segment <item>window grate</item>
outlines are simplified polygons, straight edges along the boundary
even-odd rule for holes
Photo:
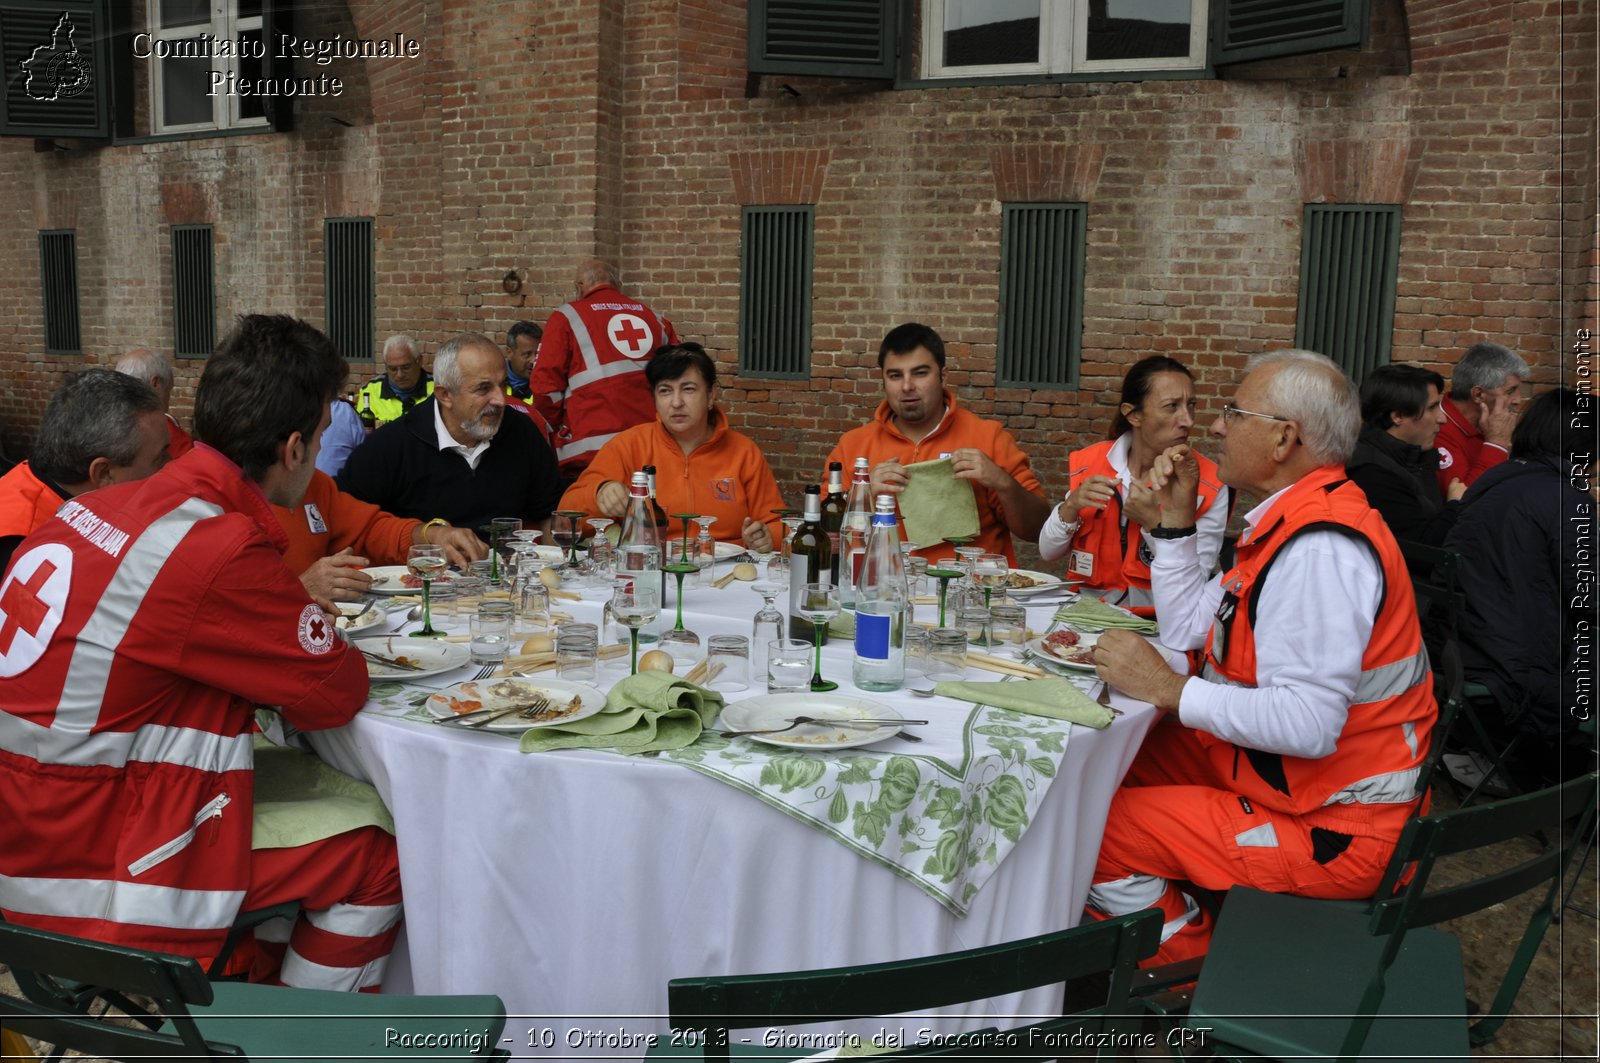
[[[326,219],[324,233],[326,332],[345,359],[363,361],[373,358],[375,321],[375,276],[373,220],[369,218]]]
[[[208,357],[216,345],[213,226],[209,225],[174,225],[172,229],[173,302],[175,354],[180,357]]]
[[[895,39],[897,31],[897,0],[754,0],[749,6],[749,70],[759,73],[890,79],[895,75]]]
[[[1298,308],[1295,340],[1296,346],[1322,353],[1337,362],[1359,385],[1369,370],[1390,362],[1402,211],[1398,205],[1310,204],[1305,208]]]
[[[1081,348],[1083,283],[1087,205],[1082,203],[1004,204],[1002,218],[1000,308],[997,331],[997,381],[1000,385],[1057,388],[1077,387]]]
[[[751,376],[784,379],[803,379],[809,376],[810,368],[814,207],[808,205],[743,207],[741,228],[740,371]]]
[[[74,230],[50,230],[39,232],[40,264],[46,352],[50,353],[81,354],[78,278]]]

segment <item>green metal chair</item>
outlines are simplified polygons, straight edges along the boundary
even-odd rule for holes
[[[283,1061],[357,1057],[453,1059],[508,1059],[499,1046],[505,1019],[504,1005],[496,996],[397,997],[229,983],[211,984],[195,959],[91,941],[5,923],[0,926],[0,962],[28,977],[19,981],[23,996],[0,994],[0,1016],[6,1030],[101,1058],[117,1060],[161,1058],[240,1059],[253,1055]],[[124,996],[153,999],[160,1029],[130,1024],[80,1010],[76,986],[97,986]]]
[[[1072,1039],[1133,1032],[1139,1022],[1128,1002],[1129,983],[1138,960],[1153,955],[1159,944],[1160,913],[1149,910],[1049,934],[958,953],[864,966],[775,974],[677,979],[668,983],[669,1020],[676,1035],[651,1047],[649,1057],[718,1060],[737,1058],[795,1059],[817,1052],[817,1047],[772,1047],[744,1044],[729,1031],[776,1026],[788,1031],[807,1024],[915,1013],[1057,983],[1110,975],[1104,1003],[1004,1031],[990,1029],[962,1035],[966,1040],[912,1045],[874,1057],[880,1059],[940,1056],[1045,1060],[1080,1053]]]
[[[1404,832],[1380,892],[1368,913],[1333,903],[1239,888],[1232,891],[1214,935],[1186,1022],[1198,1042],[1222,1057],[1315,1058],[1467,1058],[1469,1046],[1488,1042],[1504,1022],[1551,919],[1576,845],[1592,826],[1600,774],[1592,773],[1547,790],[1414,819]],[[1432,925],[1490,907],[1544,883],[1547,887],[1503,976],[1494,1001],[1469,1025],[1459,941]],[[1436,861],[1442,856],[1467,853],[1527,836],[1540,827],[1561,838],[1560,822],[1576,815],[1577,821],[1565,838],[1512,868],[1497,870],[1481,859],[1468,866],[1471,877],[1458,885],[1428,889]],[[1399,869],[1414,861],[1416,874],[1407,889],[1395,892]]]

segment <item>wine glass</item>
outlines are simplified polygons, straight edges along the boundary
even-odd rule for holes
[[[585,516],[583,511],[556,511],[552,516],[552,538],[556,544],[569,554],[563,562],[562,568],[574,569],[578,568],[577,547],[580,538],[581,528],[580,523]]]
[[[783,612],[775,608],[776,597],[786,589],[785,583],[769,580],[758,580],[751,586],[763,599],[763,606],[754,616],[752,628],[752,667],[763,673],[766,666],[766,647],[768,642],[784,638],[785,618]]]
[[[810,688],[814,692],[826,692],[838,689],[837,683],[823,679],[820,668],[820,658],[823,635],[829,622],[838,615],[840,604],[838,588],[830,583],[808,583],[803,586],[797,612],[813,625],[815,645],[815,666]]]
[[[487,527],[490,549],[490,580],[497,582],[501,579],[501,551],[506,543],[523,530],[523,522],[520,518],[508,517],[492,518]]]
[[[665,566],[665,571],[674,575],[676,582],[677,597],[676,606],[676,621],[673,628],[662,634],[660,642],[676,660],[691,661],[698,655],[700,640],[698,634],[685,628],[683,621],[683,589],[685,576],[697,572],[699,567],[691,560],[681,559]]]
[[[778,545],[774,558],[769,562],[768,571],[774,578],[778,578],[780,573],[787,573],[790,562],[791,542],[795,531],[803,521],[802,511],[791,508],[779,508],[769,511],[774,515],[779,517],[786,529],[782,543]]]
[[[444,634],[431,626],[431,611],[430,586],[433,580],[445,570],[446,562],[442,546],[420,544],[409,547],[407,555],[407,567],[421,582],[423,594],[423,627],[411,634],[421,637],[439,637]]]
[[[973,560],[971,574],[973,581],[983,590],[985,615],[988,616],[991,608],[992,593],[995,588],[1002,588],[1002,597],[1009,570],[1009,565],[1004,555],[996,553],[981,553]],[[982,636],[984,645],[993,645],[992,631],[989,623],[986,619]]]
[[[625,583],[619,582],[611,600],[612,616],[630,630],[631,674],[638,674],[638,649],[639,629],[655,620],[660,610],[660,586],[650,579],[637,578]]]
[[[610,518],[600,517],[587,519],[593,531],[590,546],[590,555],[597,577],[604,578],[614,571],[615,553],[613,545],[606,535],[606,529],[616,522]]]
[[[716,542],[711,533],[711,528],[717,519],[715,516],[700,516],[696,518],[700,528],[696,541],[695,551],[698,566],[701,570],[700,576],[702,583],[714,581],[715,573]]]

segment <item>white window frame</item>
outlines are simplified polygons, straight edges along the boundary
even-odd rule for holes
[[[267,40],[263,16],[239,17],[237,0],[210,0],[210,22],[165,29],[160,26],[160,0],[146,0],[147,24],[152,41],[175,41],[210,33],[213,40],[237,41],[243,33],[260,30],[264,47],[272,48],[272,42]],[[222,91],[210,97],[212,116],[210,122],[190,123],[169,123],[165,121],[164,102],[164,62],[154,56],[150,60],[151,114],[152,130],[156,133],[179,133],[236,128],[266,128],[269,122],[265,116],[244,118],[239,113],[240,96]],[[211,57],[211,69],[226,74],[240,74],[238,57]]]
[[[1041,57],[1039,62],[974,66],[946,67],[939,63],[943,48],[945,0],[921,0],[923,76],[929,80],[1122,72],[1202,70],[1205,66],[1209,0],[1190,0],[1190,49],[1187,57],[1158,57],[1139,59],[1090,61],[1086,59],[1089,0],[1040,0],[1040,33]]]

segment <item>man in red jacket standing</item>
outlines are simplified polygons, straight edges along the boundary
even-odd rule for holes
[[[642,370],[656,348],[679,341],[670,322],[647,306],[622,294],[615,268],[599,259],[588,259],[580,266],[575,283],[578,298],[558,309],[547,321],[531,376],[533,406],[556,431],[557,456],[563,479],[573,479],[586,468],[596,452],[620,431],[655,418],[654,400]]]
[[[286,539],[270,505],[295,506],[304,494],[345,363],[324,335],[292,317],[247,315],[208,362],[196,393],[195,450],[142,481],[103,488],[71,500],[20,546],[0,591],[0,808],[0,913],[9,921],[102,941],[208,959],[215,954],[239,911],[298,899],[302,907],[279,971],[256,970],[252,976],[307,988],[376,990],[401,917],[398,868],[393,837],[371,825],[285,848],[252,850],[254,722],[257,704],[276,706],[286,722],[305,731],[348,723],[368,696],[367,669],[282,560]]]

